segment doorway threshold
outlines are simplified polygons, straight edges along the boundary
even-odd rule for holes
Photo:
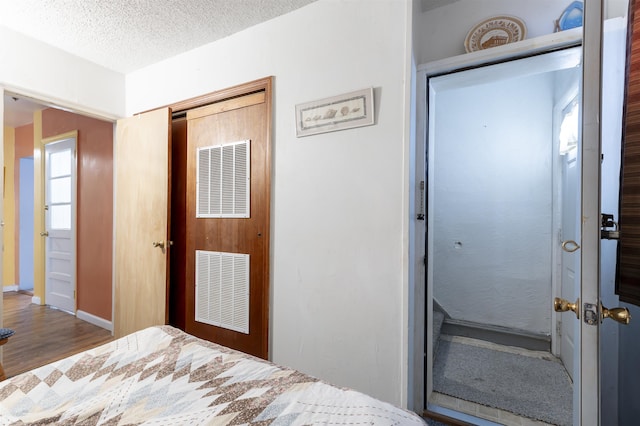
[[[475,412],[470,412],[468,413],[459,407],[458,401],[463,401],[435,392],[433,392],[431,399],[435,402],[427,404],[427,412],[437,414],[469,424],[479,426],[501,426],[501,423],[497,423],[493,421],[477,416]],[[449,401],[441,399],[440,396],[443,396],[452,399],[456,401]]]
[[[495,425],[512,426],[554,426],[552,424],[519,416],[508,411],[486,406],[447,395],[439,393],[434,391],[431,398],[432,402],[428,407],[429,411],[445,415],[480,426],[491,426]]]
[[[491,325],[475,323],[467,321],[452,319],[444,319],[441,331],[445,335],[466,337],[478,340],[490,342],[505,346],[516,347],[522,348],[533,351],[551,351],[551,338],[547,335],[537,334],[526,331]]]
[[[547,351],[530,351],[522,348],[505,346],[480,340],[456,336],[441,335],[433,367],[434,381],[433,392],[429,402],[455,410],[510,426],[537,425],[560,425],[567,426],[572,423],[572,383],[562,363]]]

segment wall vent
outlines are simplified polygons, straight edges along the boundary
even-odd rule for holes
[[[250,218],[250,140],[245,140],[214,146],[202,147],[197,149],[196,218]]]
[[[247,334],[249,333],[249,254],[230,253],[196,250],[196,286],[195,321],[212,325]]]

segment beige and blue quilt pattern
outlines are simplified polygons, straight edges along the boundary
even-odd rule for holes
[[[168,326],[149,328],[96,348],[33,370],[0,383],[0,425],[50,424],[73,425],[388,425],[423,425],[422,420],[413,414],[355,391],[335,387],[303,374],[194,337]]]

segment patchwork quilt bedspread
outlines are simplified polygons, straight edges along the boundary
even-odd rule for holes
[[[160,326],[146,329],[98,347],[33,370],[0,383],[0,425],[51,424],[74,425],[293,425],[424,425],[423,421],[416,415],[358,392],[338,388],[306,375],[197,338],[169,326]]]

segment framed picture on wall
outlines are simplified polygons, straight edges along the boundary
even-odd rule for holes
[[[315,134],[371,125],[374,124],[373,88],[368,88],[336,96],[296,105],[295,109],[296,117],[296,133],[297,137],[307,136]]]

